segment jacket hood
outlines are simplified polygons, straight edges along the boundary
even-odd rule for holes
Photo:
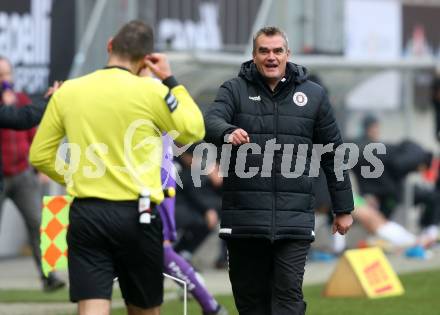
[[[308,77],[308,71],[305,67],[291,62],[287,62],[286,69],[286,79],[295,83],[298,84],[302,83],[306,81]],[[248,81],[253,82],[260,81],[262,77],[260,73],[259,73],[253,60],[250,60],[242,63],[238,76]]]

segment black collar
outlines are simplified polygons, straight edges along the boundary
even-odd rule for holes
[[[113,65],[115,66],[106,66],[102,69],[113,69],[115,68],[127,71],[131,73],[131,72],[128,68],[121,66]]]

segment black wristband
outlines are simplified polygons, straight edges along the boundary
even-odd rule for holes
[[[176,79],[173,75],[171,75],[163,80],[162,83],[168,87],[170,89],[174,88],[175,87],[179,84]]]

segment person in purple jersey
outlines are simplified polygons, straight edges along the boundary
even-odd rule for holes
[[[163,222],[164,246],[164,256],[165,272],[170,275],[186,282],[189,291],[201,306],[204,315],[228,315],[227,310],[220,305],[201,282],[201,277],[194,269],[189,262],[174,251],[172,244],[176,239],[176,228],[174,215],[175,209],[175,196],[169,196],[165,193],[166,199],[157,207]],[[163,139],[163,156],[161,172],[161,177],[164,191],[166,192],[171,188],[175,189],[176,185],[174,174],[175,171],[173,163],[172,138],[164,134]]]

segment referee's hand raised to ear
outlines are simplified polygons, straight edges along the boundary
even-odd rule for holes
[[[166,55],[161,53],[152,53],[152,54],[145,56],[144,60],[146,65],[152,72],[156,77],[163,81],[171,76],[172,76],[171,68]]]

